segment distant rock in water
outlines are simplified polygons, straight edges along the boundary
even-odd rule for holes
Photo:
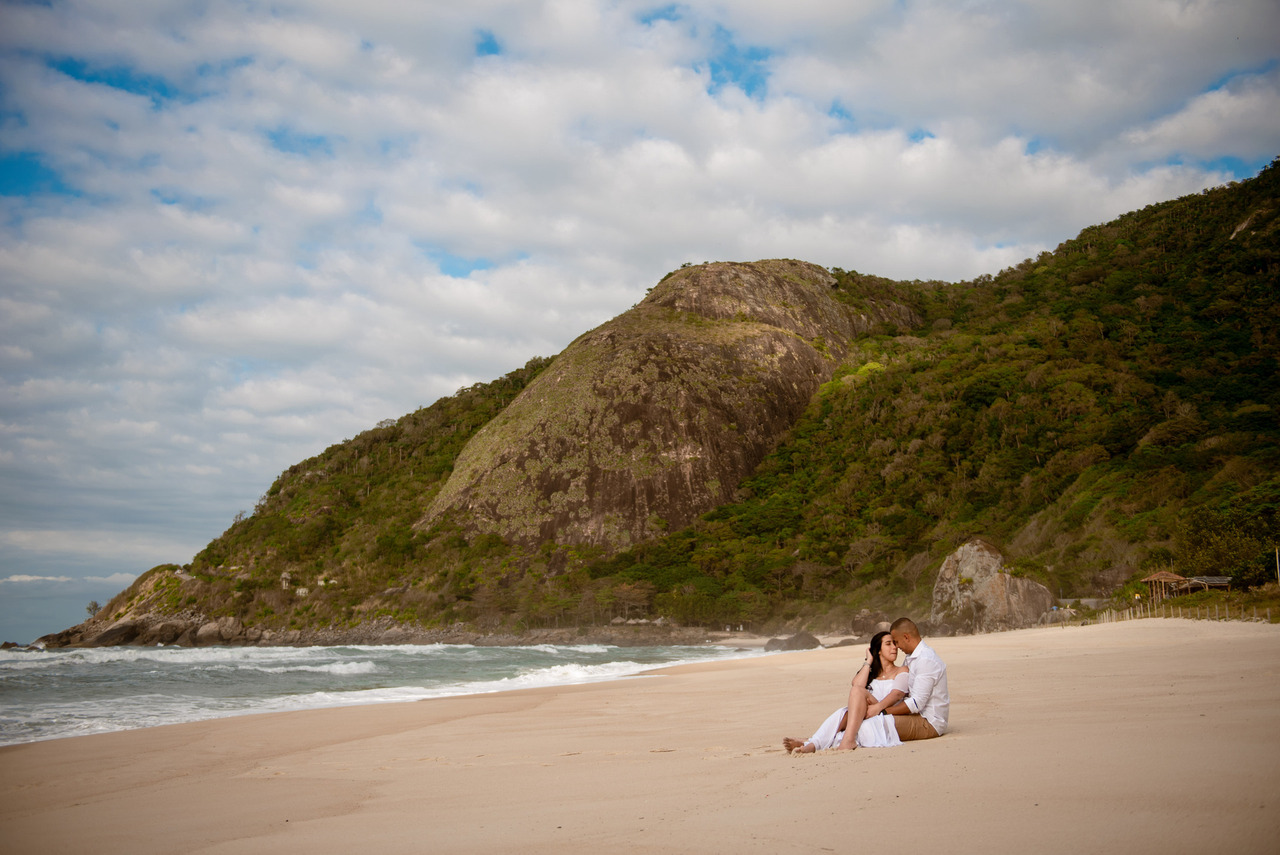
[[[822,646],[820,640],[812,634],[802,631],[788,638],[773,638],[766,643],[764,649],[768,651],[790,651],[814,649]]]
[[[829,381],[854,336],[882,323],[907,326],[920,322],[910,310],[892,303],[874,308],[873,315],[858,312],[833,298],[834,278],[822,267],[795,261],[766,261],[751,263],[717,263],[683,269],[662,280],[638,306],[574,341],[516,400],[472,438],[418,526],[424,528],[448,514],[469,530],[498,534],[510,542],[531,545],[547,542],[590,544],[616,550],[685,526],[702,514],[735,498],[736,488],[793,425],[822,383]]]
[[[984,632],[1020,628],[1037,624],[1052,607],[1054,600],[1052,593],[1042,585],[1031,580],[1012,576],[1004,568],[1004,557],[1000,551],[984,540],[975,538],[963,544],[945,559],[939,570],[933,593],[931,623],[973,632]]]

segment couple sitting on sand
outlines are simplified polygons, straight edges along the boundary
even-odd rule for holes
[[[834,712],[807,741],[784,737],[783,744],[788,753],[810,753],[825,749],[852,750],[858,747],[890,747],[905,741],[933,738],[945,733],[949,711],[949,695],[945,665],[933,649],[923,642],[915,624],[909,618],[899,618],[889,630],[873,636],[863,665],[854,677],[848,706]],[[900,649],[908,655],[900,667],[896,662]]]

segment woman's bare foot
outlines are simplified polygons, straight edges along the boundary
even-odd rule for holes
[[[783,740],[784,747],[788,753],[812,753],[817,749],[811,743],[807,743],[793,738],[788,737]]]

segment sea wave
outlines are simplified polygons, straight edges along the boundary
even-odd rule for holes
[[[23,653],[15,656],[8,650],[0,660],[0,669],[43,668],[82,664],[97,665],[143,662],[195,665],[208,664],[232,664],[263,659],[291,661],[304,661],[331,654],[322,653],[332,648],[249,647],[210,647],[204,648],[170,647],[158,645],[153,647],[114,647],[62,649]]]
[[[564,664],[535,669],[513,676],[491,680],[466,682],[438,688],[437,695],[444,696],[484,693],[601,681],[636,675],[646,670],[660,666],[656,664],[646,664],[630,661],[619,661],[592,665]]]
[[[278,674],[296,672],[323,673],[338,675],[355,675],[376,673],[379,669],[377,665],[370,661],[360,661],[358,662],[337,662],[318,665],[298,665],[283,667],[254,667],[250,669],[265,672]]]
[[[569,645],[538,644],[521,646],[516,649],[549,653],[558,655],[587,653],[592,654],[604,654],[616,648],[607,645],[593,644]]]
[[[498,647],[462,645],[417,645],[296,648],[92,648],[34,653],[5,651],[0,658],[0,745],[253,713],[416,700],[601,681],[635,676],[665,665],[757,655],[758,651],[742,651],[724,647],[660,646],[649,648],[623,648],[605,645]]]

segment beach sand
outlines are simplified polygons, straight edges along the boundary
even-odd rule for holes
[[[888,847],[937,852],[1280,852],[1280,626],[1147,619],[1124,623],[929,640],[949,666],[952,730],[940,739],[886,749],[789,757],[779,745],[784,735],[804,738],[842,701],[863,649],[839,648],[664,669],[655,675],[606,683],[399,704],[260,715],[0,748],[0,850],[9,853],[273,853],[850,852]]]

